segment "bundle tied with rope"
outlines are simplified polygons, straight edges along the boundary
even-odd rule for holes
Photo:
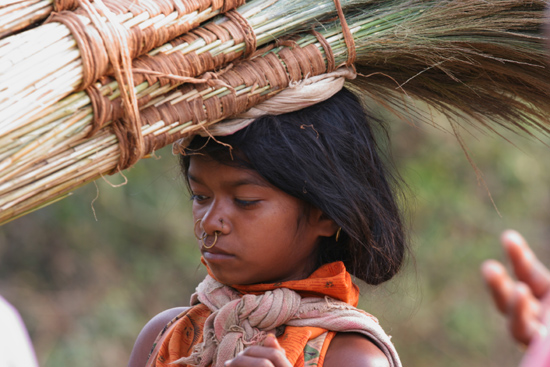
[[[142,115],[145,119],[143,125],[151,126],[160,121],[169,126],[180,121],[191,121],[192,125],[186,131],[187,137],[178,142],[174,150],[181,150],[177,146],[186,144],[196,132],[203,136],[213,136],[228,135],[244,127],[256,118],[266,114],[277,114],[296,111],[329,98],[343,87],[345,78],[352,80],[356,79],[355,69],[348,69],[355,64],[357,52],[354,38],[348,25],[339,1],[335,0],[342,39],[346,49],[347,59],[338,65],[330,44],[320,31],[310,31],[317,42],[317,47],[300,47],[294,40],[280,40],[268,49],[282,45],[289,48],[282,48],[277,61],[270,59],[269,54],[241,64],[226,76],[224,71],[217,74],[206,71],[202,78],[182,77],[170,73],[178,63],[188,65],[195,65],[195,75],[222,65],[228,60],[226,55],[222,58],[205,57],[196,59],[194,63],[181,56],[171,62],[172,67],[167,67],[167,73],[155,71],[145,60],[136,60],[133,65],[144,66],[133,70],[151,85],[164,78],[164,82],[185,81],[195,86],[184,85],[182,89],[196,89],[200,92],[211,89],[215,86],[229,90],[219,102],[217,98],[203,100],[199,97],[183,104],[156,104],[142,111]],[[547,132],[547,127],[541,122],[537,124],[536,118],[541,118],[549,111],[540,102],[529,112],[533,115],[525,115],[522,109],[522,102],[513,102],[513,107],[501,110],[503,114],[509,114],[505,121],[510,121],[525,129],[520,123],[526,123]],[[167,134],[157,132],[147,140],[142,156],[151,154],[154,150],[173,142]],[[272,92],[262,95],[257,94],[247,99],[237,97],[234,87],[243,84],[254,89],[270,86]],[[388,84],[396,83],[394,79],[385,76],[393,74],[389,71],[382,77],[386,83],[379,82],[387,91],[391,98],[395,96],[395,88],[388,88]],[[249,57],[255,50],[255,39],[245,38],[245,57]],[[117,166],[118,170],[128,168],[134,163],[124,159],[127,149],[121,149],[121,163]],[[362,75],[357,81],[357,85],[363,85],[366,92],[373,83]],[[253,34],[245,18],[239,17],[245,30],[244,34]],[[122,146],[131,148],[132,142],[125,143],[123,138],[117,133],[118,139]],[[501,62],[507,60],[490,55],[480,55],[486,58]],[[518,5],[513,2],[509,2],[502,7],[512,10]],[[450,109],[447,113],[460,115],[468,111]],[[470,116],[484,122],[484,113]],[[162,71],[161,60],[157,59],[152,63]],[[359,61],[358,65],[361,70],[370,66]],[[543,63],[529,65],[535,69],[542,68]],[[333,72],[337,67],[345,64],[348,68]],[[197,65],[209,65],[198,72]],[[218,122],[236,114],[240,114],[227,121]],[[407,15],[423,10],[414,8]],[[197,37],[191,33],[181,39]],[[506,94],[496,90],[500,99]],[[512,63],[526,66],[525,61]],[[430,72],[431,67],[419,72]],[[204,35],[206,30],[200,33],[198,28],[195,32]],[[281,66],[287,70],[280,74]],[[471,109],[475,111],[476,105],[472,104]],[[132,133],[140,136],[139,130]],[[465,64],[473,62],[466,59]],[[441,64],[453,60],[444,60]],[[193,67],[184,67],[187,71]],[[507,97],[510,101],[516,97]],[[111,115],[105,119],[116,117]],[[259,54],[267,51],[262,49]],[[185,56],[197,56],[192,54]]]
[[[296,110],[328,98],[342,87],[345,77],[363,92],[397,113],[409,118],[418,113],[413,99],[420,99],[449,116],[454,127],[463,122],[492,129],[495,123],[515,130],[549,131],[546,122],[550,112],[550,73],[546,64],[546,52],[540,30],[544,20],[544,1],[494,0],[443,0],[435,1],[396,0],[392,1],[366,1],[359,7],[334,9],[340,16],[306,31],[268,43],[271,33],[261,33],[269,22],[258,25],[253,15],[242,10],[241,17],[226,17],[199,27],[162,48],[176,51],[163,54],[162,50],[133,60],[132,83],[107,79],[89,88],[88,102],[75,95],[53,114],[45,118],[44,128],[67,126],[68,147],[43,138],[50,150],[46,162],[41,154],[18,155],[19,165],[0,163],[5,168],[0,176],[0,222],[9,220],[43,204],[61,197],[71,190],[103,175],[127,168],[143,157],[166,145],[178,141],[174,149],[177,153],[195,133],[210,136],[231,134],[260,115]],[[120,96],[131,99],[136,118]],[[78,101],[76,110],[68,109]],[[129,64],[120,69],[128,72]]]
[[[201,39],[208,45],[218,42],[224,44],[230,42],[238,45],[243,44],[243,49],[230,53],[220,53],[216,55],[206,52],[198,54],[194,52],[185,53],[173,52],[167,54],[157,53],[153,56],[145,55],[134,60],[131,67],[133,80],[119,82],[118,86],[146,84],[152,86],[158,83],[161,87],[169,83],[173,84],[190,83],[206,83],[210,86],[215,85],[228,86],[218,80],[218,75],[210,71],[224,66],[238,59],[249,59],[257,50],[258,42],[254,28],[245,16],[238,11],[230,11],[225,12],[226,19],[222,22],[211,22],[203,26],[199,27],[172,41],[171,46],[175,48],[182,44],[193,44],[196,40]],[[122,106],[113,105],[107,97],[102,96],[100,88],[92,86],[85,90],[90,97],[94,112],[93,127],[90,133],[90,137],[110,121],[124,121],[125,125],[113,124],[113,129],[122,147],[120,163],[116,170],[123,170],[133,165],[144,155],[151,153],[151,149],[143,146],[144,142],[139,131],[137,120],[140,118],[138,113],[128,113],[131,106],[148,102],[146,98],[138,102],[129,89],[131,104],[126,103]],[[350,56],[347,65],[353,64],[354,56],[353,38],[347,26],[340,1],[336,0],[334,3],[337,15],[344,22],[342,27]],[[330,63],[333,58],[329,57],[328,71],[334,70],[335,66]],[[346,0],[344,4],[352,4],[355,2]],[[317,31],[317,37],[323,41],[322,36]],[[122,97],[128,93],[121,91]],[[233,115],[226,112],[225,117]],[[124,69],[130,69],[128,64]],[[123,115],[128,118],[121,119]],[[290,29],[290,24],[285,27]],[[240,107],[235,111],[241,111]],[[130,129],[123,126],[128,125]]]
[[[129,167],[145,154],[174,140],[163,140],[158,138],[159,131],[154,132],[157,139],[152,143],[150,138],[145,142],[139,129],[139,115],[135,113],[136,102],[126,103],[125,99],[130,100],[134,98],[128,90],[120,92],[123,98],[121,104],[120,98],[112,102],[100,93],[94,93],[98,88],[87,88],[87,93],[95,110],[93,123],[86,136],[93,136],[94,132],[102,128],[106,120],[111,120],[107,127],[108,132],[116,135],[118,143],[122,148],[118,150],[119,163],[114,167],[96,170],[100,175],[114,170],[115,172]],[[244,44],[243,50],[234,52],[230,55],[213,56],[206,54],[198,55],[194,53],[186,54],[184,59],[180,56],[174,58],[179,64],[170,59],[172,65],[189,66],[183,68],[184,74],[191,75],[197,74],[240,56],[246,57],[255,52],[258,42],[254,36],[254,30],[245,17],[236,12],[227,14],[229,19],[217,25],[212,23],[172,42],[175,47],[182,42],[191,42],[199,36],[204,39],[209,34],[214,35],[223,41],[222,37],[230,36],[231,42]],[[86,167],[86,171],[82,172],[82,162],[78,162],[77,173],[82,175],[79,179],[68,175],[62,181],[61,185],[53,184],[35,179],[40,177],[34,169],[33,178],[20,172],[28,167],[33,168],[32,164],[26,163],[3,174],[4,185],[0,188],[2,192],[1,207],[4,218],[12,219],[15,213],[20,213],[35,207],[36,200],[33,204],[24,203],[32,194],[34,188],[40,188],[39,202],[59,194],[60,191],[67,191],[90,179],[94,166]],[[171,54],[162,59],[158,54],[153,57],[147,56],[135,60],[134,64],[139,66],[144,65],[149,69],[134,68],[134,72],[138,75],[138,84],[140,74],[146,75],[141,79],[148,79],[150,84],[154,86],[162,78],[171,82],[205,83],[209,87],[213,85],[219,85],[233,89],[224,81],[219,79],[219,75],[209,72],[198,78],[162,73],[152,69],[175,55]],[[251,88],[266,81],[276,88],[273,93],[288,86],[288,77],[284,72],[275,78],[280,82],[263,76],[263,80],[255,80],[262,77],[257,73],[250,73],[245,67],[236,68],[227,74],[239,86],[239,81],[245,81]],[[48,164],[53,161],[52,170],[42,165],[43,157],[39,156],[36,162],[41,166],[38,173],[57,178],[67,173],[63,166],[54,164],[66,162],[67,153],[63,152],[57,156],[52,153],[52,158],[48,160]],[[234,102],[226,103],[224,110],[227,116],[241,112],[258,102],[262,98],[253,98],[254,102],[241,104],[242,98],[237,98]],[[201,108],[196,108],[196,102],[194,107],[184,106],[178,111],[179,115],[172,113],[169,120],[177,120],[188,115],[191,121],[202,114]],[[296,8],[295,12],[301,8],[309,9],[309,19],[313,19],[319,14],[323,15],[330,12],[325,9],[316,7],[314,3],[309,3]],[[315,74],[326,72],[322,64],[322,59],[319,54],[316,59]],[[0,166],[11,168],[10,165],[18,155],[12,155],[8,160],[0,161]],[[274,75],[269,66],[265,62],[263,68],[267,75]],[[295,60],[301,60],[304,65],[309,62],[307,56],[301,55]],[[305,65],[303,76],[312,75]],[[145,120],[141,125],[150,127],[149,120]],[[102,162],[103,167],[108,166],[112,160]],[[17,175],[22,179],[8,181]],[[117,84],[124,89],[126,83],[122,82]],[[348,4],[353,4],[355,0],[344,0]],[[69,146],[71,151],[82,147]],[[47,140],[40,139],[41,146]],[[292,70],[296,73],[296,67],[291,66]],[[265,35],[261,41],[265,43]],[[229,101],[229,96],[223,100]],[[158,125],[158,120],[152,125]],[[329,0],[324,4],[333,2]],[[87,141],[83,145],[89,145]],[[131,79],[128,84],[132,85]],[[99,157],[98,153],[93,156]],[[13,191],[18,188],[22,190]],[[302,73],[298,72],[301,78]],[[289,64],[293,64],[292,59]]]
[[[134,19],[145,13],[149,19],[162,15],[168,17],[172,14],[178,18],[196,12],[201,13],[208,9],[213,13],[223,13],[244,4],[244,0],[197,0],[193,1],[175,0],[159,2],[149,1],[138,2],[127,0],[94,0],[93,4],[88,0],[78,0],[79,7],[74,7],[75,0],[70,0],[68,4],[61,4],[62,9],[76,9],[71,11],[62,11],[51,16],[47,21],[64,24],[74,37],[80,51],[83,65],[83,76],[82,83],[77,90],[83,90],[89,87],[97,80],[108,73],[109,68],[130,68],[125,63],[154,49],[198,26],[203,18],[190,22],[174,22],[168,27],[123,27],[117,17],[126,14],[131,14]],[[115,53],[127,53],[126,59]],[[108,21],[103,21],[100,17],[106,17]]]
[[[105,124],[122,116],[125,110],[136,116],[128,121],[137,127],[136,102],[128,86],[133,85],[139,96],[138,105],[148,102],[148,97],[167,92],[172,86],[185,82],[198,83],[213,75],[210,71],[238,59],[250,56],[258,47],[266,44],[274,38],[336,14],[333,0],[324,0],[297,2],[292,0],[253,0],[233,11],[228,11],[225,16],[197,28],[181,37],[175,39],[148,54],[133,60],[133,73],[127,72],[130,68],[127,61],[112,72],[118,81],[103,77],[104,83],[96,83],[86,88],[86,94],[74,93],[63,100],[49,107],[39,98],[32,103],[40,105],[38,117],[30,105],[25,107],[26,118],[16,119],[17,114],[7,115],[0,125],[0,176],[0,183],[12,178],[15,172],[45,159],[40,150],[49,147],[49,152],[55,152],[66,144],[56,138],[57,132],[63,131],[69,144],[73,143],[82,130],[83,120],[89,117],[85,111],[93,108],[93,127],[87,136],[91,136]],[[117,38],[120,32],[110,33],[110,29],[119,30],[109,25],[94,28],[94,34],[104,30],[103,40],[119,39],[118,45],[123,45],[126,37]],[[130,57],[121,49],[119,57],[116,45],[109,42],[103,43],[108,46],[104,53],[111,49],[112,60],[126,60]],[[341,0],[345,6],[359,6],[372,0]],[[105,64],[101,52],[96,52],[98,60],[92,59],[89,65]],[[269,17],[283,14],[289,22],[270,21]],[[16,95],[10,97],[7,102],[13,101],[15,106],[26,102]],[[2,110],[2,79],[0,70],[0,113]],[[30,127],[41,132],[39,136],[28,134]],[[52,94],[40,89],[33,93],[42,96]],[[120,105],[109,103],[113,99],[120,101]],[[139,155],[133,154],[133,161],[139,160]],[[158,77],[169,74],[168,78]],[[72,119],[70,115],[80,117]],[[3,152],[12,152],[8,156]],[[139,91],[147,92],[139,95]],[[100,47],[98,42],[94,47]],[[0,46],[0,55],[3,50]]]
[[[204,72],[223,65],[229,58],[225,55],[214,57],[204,54],[194,63],[181,56],[176,59],[179,63],[172,62],[169,56],[165,58],[140,58],[133,65],[141,65],[145,67],[133,69],[136,74],[141,73],[151,86],[164,77],[168,81],[186,81],[197,89],[217,87],[226,88],[231,92],[222,97],[209,99],[202,102],[200,97],[180,105],[168,104],[149,107],[141,112],[142,124],[150,126],[162,120],[168,126],[183,121],[190,121],[199,128],[188,131],[182,141],[191,141],[194,131],[210,136],[231,134],[251,123],[255,118],[268,114],[278,114],[296,111],[328,99],[343,87],[345,79],[354,79],[356,75],[352,67],[355,60],[355,51],[354,40],[347,23],[339,0],[334,0],[344,41],[347,47],[348,60],[339,67],[347,66],[336,71],[336,62],[330,45],[320,32],[314,31],[312,33],[323,47],[326,57],[315,47],[307,47],[303,49],[294,43],[282,41],[278,45],[290,44],[290,48],[284,48],[278,59],[268,56],[255,58],[218,73]],[[175,134],[157,133],[144,139],[141,129],[126,128],[136,125],[124,123],[128,120],[121,116],[102,116],[94,120],[93,132],[97,131],[108,119],[116,119],[112,127],[120,146],[120,159],[115,172],[129,168],[145,155],[152,154],[155,150],[174,142]],[[244,41],[245,45],[243,55],[247,61],[256,51],[257,44],[253,29],[245,18],[237,12],[230,12],[225,15],[230,19],[229,25],[239,25],[240,31],[232,38]],[[193,70],[192,75],[202,74],[202,78],[183,77],[151,70],[151,60],[158,67],[165,59],[170,61],[166,63],[168,71],[173,70],[176,65],[184,65],[183,70]],[[253,89],[269,86],[274,90],[265,95],[253,94],[244,98],[238,96],[235,88],[242,84]],[[218,39],[223,39],[223,28],[210,23],[206,28],[193,31],[205,37],[208,31],[214,33]],[[235,115],[236,117],[226,122],[218,122]],[[210,128],[203,126],[215,123],[219,123]],[[259,51],[260,54],[268,51],[271,47]],[[97,106],[98,102],[92,98],[92,104]],[[101,100],[107,101],[98,94],[94,94]],[[231,33],[231,28],[226,26],[225,30]],[[241,56],[237,53],[231,59]],[[127,112],[124,108],[117,111]],[[112,112],[117,109],[109,108]],[[97,112],[94,116],[101,116]],[[182,39],[190,37],[186,35]]]
[[[128,66],[131,60],[156,48],[198,26],[205,21],[244,4],[245,0],[143,0],[137,1],[121,0],[58,0],[55,4],[60,11],[52,13],[46,22],[38,27],[0,40],[0,113],[7,128],[0,129],[0,132],[30,123],[46,114],[47,108],[71,93],[88,88],[100,78],[108,74],[126,73],[124,84],[129,85]]]
[[[256,119],[266,115],[278,115],[297,111],[321,102],[327,100],[343,88],[346,80],[352,80],[356,78],[357,74],[353,68],[345,67],[341,67],[334,71],[308,78],[299,82],[291,82],[288,87],[269,99],[232,118],[226,119],[207,128],[198,131],[197,134],[203,137],[213,137],[230,135],[248,126]],[[182,154],[185,149],[195,135],[191,134],[190,135],[177,141],[173,145],[173,154]]]

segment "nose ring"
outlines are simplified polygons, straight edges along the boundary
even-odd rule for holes
[[[196,220],[194,227],[194,234],[197,239],[198,240],[202,242],[202,246],[207,249],[214,247],[217,242],[218,238],[218,235],[219,231],[214,231],[214,239],[213,243],[209,246],[206,245],[206,241],[209,235],[203,230],[203,232],[201,236],[197,236],[196,230],[197,224],[201,223],[202,219],[203,218]]]
[[[210,246],[206,246],[206,241],[208,236],[205,232],[203,236],[205,238],[202,240],[203,246],[204,248],[209,249],[210,249],[215,246],[216,243],[218,238],[218,231],[215,231],[214,234],[214,240],[212,244]]]

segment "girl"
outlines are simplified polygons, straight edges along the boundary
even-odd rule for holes
[[[138,337],[129,362],[130,367],[179,365],[220,366],[267,366],[286,367],[295,365],[340,366],[400,366],[400,361],[389,339],[372,316],[357,309],[358,289],[348,274],[375,286],[390,279],[400,270],[407,248],[400,212],[394,194],[394,180],[384,164],[371,125],[375,121],[366,115],[358,99],[349,90],[343,89],[324,102],[288,114],[261,117],[245,128],[229,136],[215,138],[196,136],[182,152],[181,165],[191,193],[196,236],[209,276],[199,285],[189,308],[175,308],[159,314],[146,325]]]

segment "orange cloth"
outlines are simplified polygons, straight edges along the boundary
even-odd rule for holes
[[[335,262],[321,267],[306,279],[268,284],[262,284],[243,286],[232,286],[242,294],[258,294],[278,288],[288,288],[297,292],[303,297],[309,297],[313,296],[322,297],[328,296],[347,303],[355,307],[358,303],[359,291],[358,287],[353,283],[342,262]],[[194,346],[202,341],[204,324],[211,312],[204,304],[198,304],[179,316],[169,325],[159,341],[161,343],[156,360],[155,367],[174,367],[170,364],[179,359],[190,355]],[[294,366],[304,366],[304,349],[307,342],[323,334],[327,330],[315,327],[297,327],[287,326],[284,333],[278,337],[279,342],[286,352],[287,357]],[[325,343],[319,358],[321,365],[329,343]],[[331,340],[335,333],[329,333],[327,341]]]

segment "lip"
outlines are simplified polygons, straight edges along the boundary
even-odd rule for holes
[[[221,261],[230,259],[235,257],[235,256],[227,252],[222,249],[215,247],[208,249],[201,247],[201,252],[204,258],[208,261]]]

